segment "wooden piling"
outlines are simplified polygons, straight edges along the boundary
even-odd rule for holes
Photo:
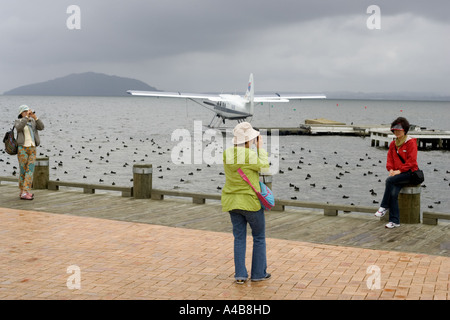
[[[133,167],[133,192],[134,198],[139,199],[146,199],[151,198],[152,186],[152,164],[135,164]]]
[[[37,158],[35,162],[35,167],[33,175],[33,189],[46,189],[48,188],[49,176],[49,160],[48,156],[43,158]]]
[[[408,185],[403,187],[399,195],[398,200],[400,215],[400,223],[413,224],[420,223],[420,207],[421,189],[421,185]]]

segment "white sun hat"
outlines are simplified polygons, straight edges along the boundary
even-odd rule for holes
[[[246,122],[242,122],[235,126],[233,130],[234,137],[233,138],[233,144],[242,144],[248,141],[250,141],[254,139],[261,134],[260,133],[260,132],[254,129],[253,128],[250,123]]]
[[[22,112],[30,110],[30,108],[26,105],[21,105],[19,108],[19,115],[23,114],[22,113]]]

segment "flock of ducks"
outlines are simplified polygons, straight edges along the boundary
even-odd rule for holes
[[[102,143],[90,138],[82,137],[82,144],[77,147],[72,144],[64,150],[55,146],[53,148],[39,147],[39,157],[48,156],[51,162],[50,168],[51,176],[58,176],[57,181],[65,175],[73,176],[78,175],[81,180],[93,182],[90,175],[94,173],[98,177],[95,182],[117,184],[111,177],[120,176],[122,172],[119,167],[127,168],[138,162],[154,163],[153,177],[162,180],[170,173],[171,188],[180,189],[184,183],[190,183],[195,180],[194,176],[202,174],[218,184],[215,189],[220,192],[225,181],[222,165],[212,165],[206,164],[194,166],[186,165],[177,166],[170,161],[171,141],[156,142],[154,138],[141,139],[134,141],[133,136],[127,139],[111,138],[106,136]],[[353,163],[346,161],[336,163],[337,159],[344,159],[336,151],[332,152],[329,157],[320,156],[311,151],[301,147],[296,150],[285,151],[279,155],[279,168],[278,173],[282,178],[277,177],[273,179],[287,181],[286,187],[291,195],[289,199],[298,200],[297,196],[291,194],[300,193],[307,188],[316,188],[324,191],[328,189],[343,189],[346,177],[354,174],[352,168],[360,168],[358,172],[363,172],[362,177],[373,176],[379,184],[377,189],[381,190],[384,185],[385,176],[377,173],[385,172],[385,165],[382,160],[374,161],[367,152],[364,157],[346,157],[354,159]],[[3,151],[0,155],[0,162],[5,164],[3,174],[17,176],[19,171],[16,159],[8,155]],[[379,203],[382,195],[369,185],[364,185],[371,197],[381,197],[371,201],[375,204]],[[120,151],[123,160],[124,151],[127,159],[118,165],[114,155]],[[326,167],[329,172],[335,172],[334,176],[328,177],[325,184],[323,174]],[[349,199],[352,195],[341,193],[341,199]],[[449,181],[447,176],[450,172],[448,169],[443,177],[444,181]],[[367,164],[367,160],[371,160],[373,164]],[[112,162],[117,169],[112,170]],[[314,170],[307,170],[313,167],[317,168]],[[72,166],[76,160],[77,166]],[[434,204],[442,203],[438,200]],[[426,163],[431,166],[431,161]],[[101,168],[106,168],[100,173]],[[426,188],[425,183],[421,187]]]

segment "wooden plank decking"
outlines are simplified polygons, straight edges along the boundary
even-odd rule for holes
[[[85,194],[79,190],[62,189],[58,191],[50,190],[35,190],[35,199],[31,201],[19,200],[17,185],[1,184],[0,189],[0,207],[25,210],[41,211],[52,213],[76,215],[177,227],[222,232],[231,232],[231,225],[228,214],[222,212],[220,202],[215,200],[209,200],[204,204],[194,204],[188,199],[172,198],[168,197],[164,200],[137,199],[121,196],[119,192],[113,193],[109,192],[94,194]],[[322,211],[288,209],[284,211],[274,211],[266,212],[266,236],[272,238],[375,249],[422,253],[436,255],[449,256],[450,242],[450,223],[444,222],[434,226],[419,224],[404,224],[399,228],[389,230],[384,228],[385,223],[367,214],[350,213],[337,216],[325,216]]]

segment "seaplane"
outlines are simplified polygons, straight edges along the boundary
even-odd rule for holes
[[[288,102],[291,100],[316,99],[325,99],[326,95],[313,95],[281,94],[277,93],[270,95],[254,95],[254,88],[253,73],[250,76],[246,92],[244,96],[236,94],[210,94],[188,93],[175,92],[155,91],[144,91],[128,90],[127,93],[133,96],[176,98],[181,98],[190,100],[216,113],[208,126],[210,128],[218,128],[218,125],[221,119],[224,125],[226,120],[236,120],[239,122],[246,121],[246,119],[253,116],[255,104],[267,102],[271,103]],[[203,104],[198,101],[202,100]]]

